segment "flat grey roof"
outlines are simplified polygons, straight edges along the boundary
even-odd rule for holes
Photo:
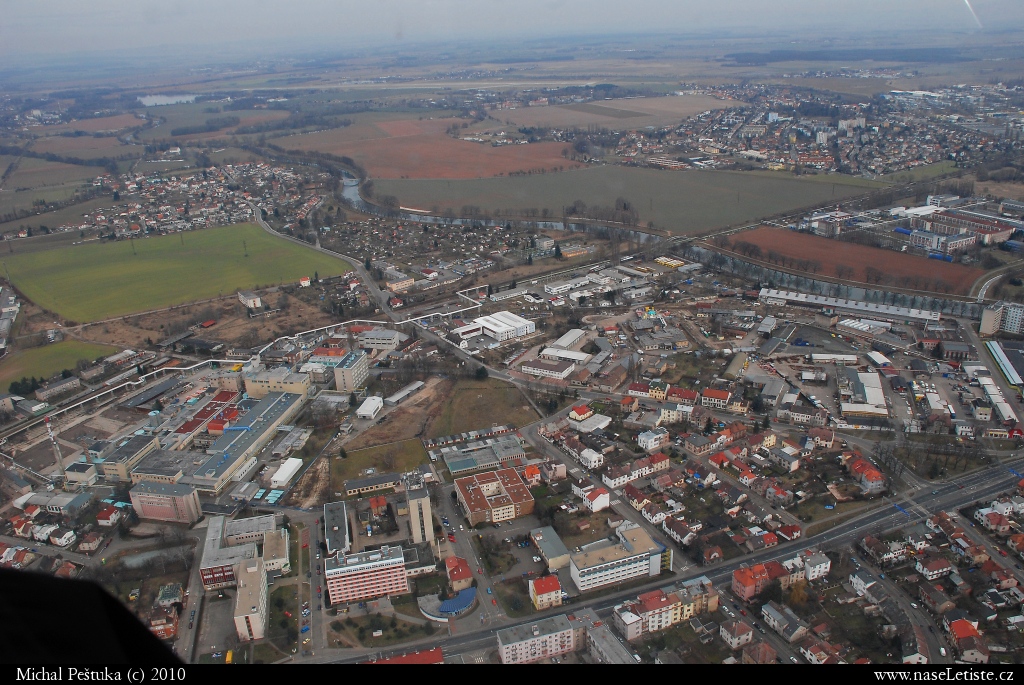
[[[156,449],[142,459],[136,467],[131,470],[133,474],[161,476],[172,476],[180,471],[185,475],[190,475],[197,467],[201,467],[213,457],[205,453],[197,452]]]
[[[226,521],[224,527],[224,536],[227,537],[248,534],[271,532],[275,529],[275,515],[272,514],[253,517]]]
[[[144,481],[134,486],[130,491],[141,494],[149,494],[171,496],[186,496],[194,492],[194,487],[187,484],[177,483],[173,484],[169,483],[161,483]]]
[[[567,556],[571,553],[564,544],[552,526],[544,526],[530,531],[531,538],[534,540],[545,559],[550,560],[562,556]]]
[[[549,635],[573,629],[567,617],[563,614],[497,631],[498,645],[508,645],[534,639],[534,626],[538,629],[540,635]]]
[[[107,458],[106,461],[117,462],[126,462],[131,460],[135,455],[149,447],[156,439],[153,435],[143,435],[141,436],[133,436],[126,441],[121,442]]]
[[[351,546],[348,527],[347,505],[344,501],[324,504],[324,526],[325,540],[327,547],[327,554],[332,555],[337,552],[344,554],[348,552]]]
[[[222,547],[225,522],[225,516],[210,516],[202,559],[201,568],[231,564],[235,564],[246,559],[253,559],[256,555],[256,544],[252,543],[229,547]]]
[[[381,473],[365,477],[345,481],[344,486],[346,490],[361,489],[367,487],[371,487],[392,482],[398,482],[400,478],[399,474],[385,473]]]
[[[197,478],[216,478],[225,470],[233,466],[235,457],[265,439],[266,432],[262,424],[270,425],[277,421],[297,403],[302,401],[302,396],[294,393],[270,393],[257,403],[231,427],[236,430],[228,431],[209,448],[208,453],[216,456],[222,454],[227,455],[228,459],[223,459],[212,469],[216,472],[211,476],[207,475],[208,469],[196,474]]]

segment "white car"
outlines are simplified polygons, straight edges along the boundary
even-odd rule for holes
[[[534,555],[532,558],[534,562],[539,563],[542,561],[542,558],[539,556]]]

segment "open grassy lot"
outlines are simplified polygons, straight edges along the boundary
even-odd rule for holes
[[[564,208],[578,199],[592,207],[610,207],[621,196],[638,208],[641,225],[653,220],[655,227],[677,234],[697,233],[716,227],[741,223],[796,208],[834,202],[866,191],[862,180],[829,175],[826,183],[813,176],[711,171],[669,171],[613,166],[605,166],[581,170],[523,176],[466,180],[383,180],[375,180],[378,195],[395,195],[403,206],[426,210],[452,208],[457,214],[464,205],[474,205],[488,212],[518,213],[527,208],[548,209],[556,216],[561,216]]]
[[[302,275],[334,276],[351,269],[346,262],[271,236],[255,225],[243,224],[174,235],[103,244],[95,243],[27,254],[7,255],[5,261],[14,284],[28,298],[40,306],[75,321],[86,322],[230,294],[239,289],[296,281]]]
[[[925,180],[950,173],[955,170],[955,162],[949,160],[944,161],[922,166],[909,170],[892,173],[881,177],[882,180],[893,182],[905,182]]]
[[[427,437],[436,437],[489,427],[495,424],[511,424],[519,428],[538,419],[536,413],[531,409],[522,393],[513,385],[494,379],[487,379],[484,381],[460,380],[451,394],[450,400],[439,415],[430,424],[426,432]]]
[[[349,452],[346,458],[335,458],[331,466],[332,492],[342,492],[343,481],[359,477],[360,472],[367,468],[374,468],[378,471],[399,473],[407,471],[421,464],[428,463],[429,460],[421,441],[417,439],[412,439]]]
[[[11,352],[0,361],[0,390],[5,392],[10,383],[25,377],[38,377],[47,378],[65,369],[74,369],[77,361],[83,359],[91,361],[103,356],[108,356],[116,352],[116,348],[102,345],[81,342],[76,340],[66,340],[61,342],[35,348]]]
[[[405,621],[398,618],[376,614],[367,616],[349,617],[345,619],[330,622],[331,630],[340,635],[346,635],[351,639],[356,640],[365,647],[382,647],[397,643],[423,638],[434,634],[437,629],[433,624],[422,625]],[[373,633],[378,631],[382,634],[375,637]]]

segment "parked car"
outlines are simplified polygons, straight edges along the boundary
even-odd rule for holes
[[[291,612],[285,611],[284,610],[284,614],[287,618],[291,618],[292,616]]]
[[[310,627],[308,626],[303,626],[300,631],[301,633],[305,633],[310,631]]]

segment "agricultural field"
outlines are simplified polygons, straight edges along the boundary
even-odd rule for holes
[[[561,216],[564,208],[579,199],[590,206],[607,207],[614,205],[616,198],[625,198],[638,209],[641,225],[653,220],[655,227],[676,234],[693,234],[719,227],[747,222],[795,208],[817,206],[866,192],[861,180],[829,175],[828,182],[818,181],[816,177],[716,171],[664,171],[616,166],[604,166],[562,173],[473,180],[375,180],[376,195],[396,195],[402,206],[430,211],[452,208],[457,214],[464,205],[474,205],[486,212],[500,211],[506,215],[514,215],[525,208],[548,209],[556,216]]]
[[[102,196],[97,198],[78,203],[56,210],[0,223],[0,232],[15,231],[22,227],[37,229],[41,226],[55,228],[66,225],[80,225],[83,215],[99,209],[105,209],[111,206],[111,198]],[[79,230],[46,235],[37,231],[31,238],[8,242],[5,248],[6,252],[32,252],[51,248],[55,242],[73,242],[81,239]],[[40,194],[27,192],[15,194],[16,201],[11,203],[31,210],[32,199],[40,196]],[[2,192],[0,196],[0,216],[10,209],[8,193]],[[66,188],[62,191],[46,191],[41,195],[45,196],[52,194],[68,197],[74,196],[75,188]],[[96,230],[90,229],[88,234],[94,234]]]
[[[118,351],[116,347],[81,342],[76,340],[67,340],[45,346],[10,352],[0,360],[0,392],[6,392],[10,383],[25,377],[47,378],[66,369],[74,369],[79,360],[93,361],[104,356],[108,356]]]
[[[94,179],[104,173],[102,167],[91,167],[47,161],[41,159],[25,157],[21,161],[14,173],[10,175],[5,183],[5,189],[14,190],[20,188],[37,188],[57,186],[72,184],[78,185],[85,181]]]
[[[497,424],[511,424],[519,428],[539,419],[519,389],[512,385],[496,379],[487,379],[483,381],[462,380],[458,382],[443,410],[428,426],[426,436],[432,438],[484,428]]]
[[[453,124],[462,124],[460,119],[432,119],[422,120],[407,119],[358,124],[347,127],[276,139],[276,143],[287,149],[323,152],[350,157],[365,168],[371,177],[377,179],[463,179],[486,178],[517,172],[566,169],[581,166],[564,158],[562,152],[566,144],[551,142],[495,147],[490,145],[452,138],[444,131]]]
[[[871,279],[872,283],[915,289],[965,294],[969,293],[973,283],[986,272],[981,269],[878,248],[848,243],[784,229],[763,227],[735,235],[732,241],[744,241],[759,246],[763,252],[762,260],[772,261],[768,258],[769,251],[794,259],[815,261],[821,265],[819,273],[824,276],[837,276],[837,267],[849,267],[853,271],[846,278],[852,281],[869,282],[868,268],[882,275],[882,282]]]
[[[218,103],[212,102],[195,103],[155,106],[144,109],[146,113],[151,119],[164,119],[167,120],[154,127],[141,131],[136,137],[143,141],[166,139],[176,139],[193,141],[221,137],[238,127],[258,124],[267,121],[286,118],[289,113],[283,110],[241,110],[237,111],[223,110]],[[179,136],[172,134],[173,130],[185,127],[201,126],[211,119],[221,119],[227,117],[238,117],[239,123],[216,131],[191,133]]]
[[[43,308],[80,323],[155,309],[230,294],[240,288],[252,288],[296,281],[301,276],[317,272],[323,277],[339,275],[351,269],[346,262],[271,236],[255,225],[243,224],[179,234],[110,243],[92,243],[38,252],[8,255],[5,259],[13,284],[31,301]]]
[[[142,146],[130,145],[124,145],[118,138],[111,136],[96,137],[92,136],[52,136],[34,141],[31,149],[35,152],[46,154],[50,153],[63,157],[74,157],[82,159],[94,159],[104,157],[113,158],[128,155],[135,157],[142,157],[144,150]],[[100,175],[101,171],[98,167],[94,169],[96,175]]]
[[[79,120],[64,124],[42,127],[36,130],[46,135],[68,132],[80,131],[91,133],[123,130],[144,125],[146,122],[133,114],[122,114],[114,116],[103,117]]]
[[[604,100],[578,104],[520,108],[492,112],[493,117],[513,126],[536,126],[556,128],[598,126],[616,129],[624,127],[638,129],[647,126],[662,126],[676,124],[684,118],[709,110],[726,108],[736,104],[730,101],[702,95],[675,96]],[[493,127],[493,121],[481,123]]]

